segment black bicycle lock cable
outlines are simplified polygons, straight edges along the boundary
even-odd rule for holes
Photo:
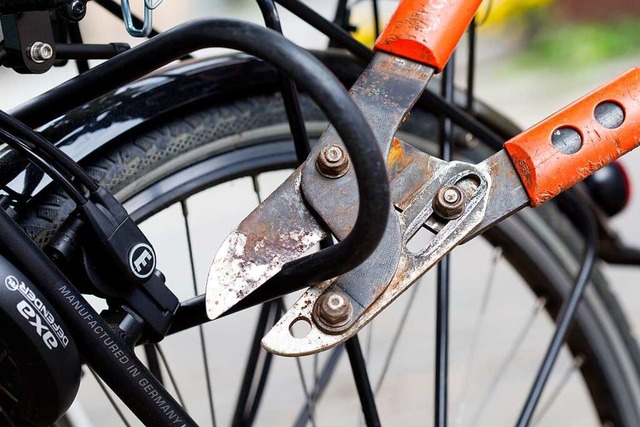
[[[20,121],[0,109],[0,128],[31,144],[34,149],[40,151],[54,163],[58,167],[64,170],[76,179],[91,192],[97,190],[98,186],[92,178],[73,160],[65,153],[52,144],[42,136]]]
[[[76,205],[83,205],[87,200],[81,189],[77,188],[75,184],[66,176],[48,162],[48,161],[35,151],[33,146],[2,128],[0,124],[0,142],[4,143],[13,148],[27,158],[48,175],[56,182],[61,185]]]
[[[28,125],[50,120],[107,92],[116,89],[189,53],[203,48],[222,47],[243,51],[270,63],[304,89],[319,106],[333,125],[347,148],[358,182],[360,207],[355,224],[350,234],[337,244],[287,264],[281,273],[293,282],[317,282],[338,276],[360,265],[376,248],[385,230],[389,212],[390,195],[386,164],[369,124],[337,78],[315,57],[275,32],[250,23],[221,19],[204,19],[181,25],[163,33],[140,45],[72,79],[24,104],[13,112],[14,116]]]

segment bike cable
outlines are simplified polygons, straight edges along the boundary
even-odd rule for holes
[[[73,180],[54,167],[44,158],[37,153],[30,144],[5,130],[4,128],[0,127],[0,141],[12,147],[25,156],[55,181],[59,183],[69,195],[76,205],[82,205],[86,203],[87,199],[77,185]]]
[[[39,134],[18,120],[3,111],[0,111],[0,127],[9,133],[13,134],[27,143],[36,150],[41,152],[48,158],[58,167],[64,170],[87,188],[91,192],[98,190],[98,184],[74,161],[67,155]]]

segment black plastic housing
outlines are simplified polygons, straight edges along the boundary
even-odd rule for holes
[[[77,348],[69,330],[53,307],[27,277],[0,254],[0,343],[7,352],[7,357],[0,362],[0,385],[14,393],[18,397],[17,412],[20,417],[34,425],[50,425],[66,412],[76,396],[80,381],[81,366]]]

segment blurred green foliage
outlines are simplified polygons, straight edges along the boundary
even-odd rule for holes
[[[554,24],[547,21],[536,33],[536,35],[527,48],[516,60],[517,65],[528,66],[537,66],[551,65],[558,67],[566,66],[571,67],[589,65],[612,58],[640,52],[640,16],[609,23],[592,23]]]
[[[490,26],[494,25],[498,26],[511,20],[519,18],[546,8],[553,4],[555,0],[483,0],[478,13],[479,18],[485,25]]]

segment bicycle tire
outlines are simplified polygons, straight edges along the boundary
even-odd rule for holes
[[[208,186],[249,174],[293,166],[295,156],[290,144],[282,145],[287,135],[286,116],[278,96],[273,93],[226,102],[196,111],[185,111],[184,116],[134,130],[85,160],[82,164],[92,176],[127,205],[136,220],[143,220],[155,212]],[[579,310],[568,341],[572,353],[583,355],[587,360],[581,370],[600,420],[623,426],[640,425],[640,374],[638,350],[622,312],[601,274],[595,272],[591,286]],[[582,237],[552,203],[542,208],[528,211],[502,223],[486,234],[489,243],[504,247],[505,258],[525,278],[535,295],[544,295],[550,300],[547,309],[551,317],[558,313],[562,297],[568,294],[579,258]],[[60,189],[52,187],[37,196],[19,218],[21,225],[40,246],[45,245],[57,227],[73,209],[73,204]],[[204,180],[191,179],[172,187],[172,192],[145,195],[149,188],[205,162],[217,159],[220,169],[207,171]],[[419,135],[435,135],[437,119],[427,112],[414,111],[404,129]],[[317,137],[324,124],[321,112],[304,96],[302,106],[313,137]],[[462,150],[464,155],[474,160],[486,157],[489,150],[482,145]],[[239,155],[235,162],[227,163],[228,156]]]

